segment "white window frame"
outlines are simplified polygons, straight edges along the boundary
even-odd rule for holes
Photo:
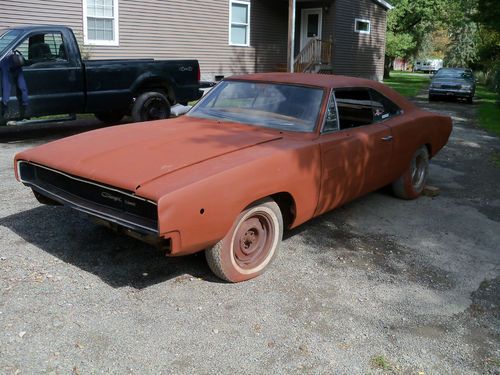
[[[119,46],[119,21],[118,0],[113,0],[113,32],[114,40],[92,40],[88,38],[88,25],[87,4],[87,0],[83,0],[83,27],[84,45],[107,46]]]
[[[233,46],[237,46],[250,47],[250,38],[251,10],[251,6],[250,1],[236,0],[229,0],[229,37],[228,44]],[[247,24],[239,23],[232,23],[232,8],[233,4],[241,4],[247,6],[248,11],[247,18]],[[246,26],[247,30],[246,39],[246,43],[242,44],[232,43],[232,25]]]
[[[361,34],[370,34],[371,32],[371,21],[366,19],[363,19],[355,18],[354,27],[354,31]],[[358,28],[358,22],[368,23],[368,31],[360,30]]]

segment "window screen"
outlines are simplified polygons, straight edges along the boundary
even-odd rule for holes
[[[373,113],[371,103],[371,98],[368,89],[351,89],[347,90],[337,90],[335,93],[335,97],[337,105],[338,111],[340,129],[346,129],[371,124],[373,121]]]
[[[370,32],[371,27],[370,22],[369,20],[355,19],[355,31],[360,33],[369,34]]]
[[[87,38],[91,41],[100,41],[111,42],[115,40],[116,31],[114,30],[115,22],[114,16],[115,12],[115,6],[114,0],[87,0]]]
[[[249,45],[249,20],[250,16],[249,12],[250,8],[250,3],[232,1],[230,5],[231,7],[231,14],[230,37],[230,44],[239,45]]]

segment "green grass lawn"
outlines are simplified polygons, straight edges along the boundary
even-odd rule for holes
[[[500,99],[499,95],[489,90],[485,87],[479,84],[476,91],[476,94],[480,99],[478,114],[478,118],[480,126],[485,129],[500,136],[500,106],[498,103]]]
[[[402,95],[406,97],[413,97],[417,96],[420,91],[425,87],[429,85],[430,81],[429,76],[425,74],[418,74],[412,73],[391,71],[390,78],[384,80],[384,83],[400,93]]]

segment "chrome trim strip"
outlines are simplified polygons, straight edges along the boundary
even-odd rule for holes
[[[42,191],[50,197],[63,202],[61,203],[67,203],[71,207],[82,212],[95,216],[108,221],[111,221],[117,224],[133,229],[140,228],[147,231],[158,235],[158,231],[151,228],[120,218],[115,217],[111,215],[107,215],[100,212],[87,207],[85,207],[58,195],[41,187],[38,185],[28,182],[23,182],[26,186],[30,186]]]

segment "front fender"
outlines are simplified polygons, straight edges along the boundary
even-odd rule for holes
[[[241,164],[235,163],[234,158],[245,159],[244,155],[227,155],[214,162],[195,165],[160,179],[143,187],[138,193],[150,195],[156,190],[174,188],[162,194],[158,200],[159,234],[166,238],[173,232],[179,233],[180,240],[172,248],[172,255],[182,255],[199,251],[216,243],[224,237],[230,229],[238,215],[247,207],[254,202],[277,193],[286,192],[292,196],[295,206],[295,216],[292,227],[304,222],[312,217],[316,208],[320,186],[320,158],[319,149],[315,146],[302,149],[273,152],[268,144],[268,156],[261,158],[257,158]],[[251,157],[252,149],[244,151]]]

